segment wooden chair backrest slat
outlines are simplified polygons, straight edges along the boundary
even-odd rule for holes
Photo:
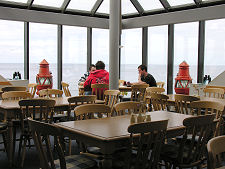
[[[203,91],[205,95],[206,96],[216,98],[224,98],[224,89],[218,88],[205,88]]]
[[[23,99],[32,98],[32,97],[31,93],[24,91],[10,91],[8,92],[4,92],[2,95],[2,99],[5,100],[18,100]]]
[[[42,89],[44,90],[40,90],[39,93],[39,97],[50,97],[51,98],[62,97],[63,93],[63,91],[58,89]]]
[[[93,84],[91,85],[92,91],[92,95],[96,95],[98,100],[104,100],[104,92],[109,89],[109,84]]]
[[[153,108],[154,111],[165,110],[166,110],[167,106],[167,100],[170,98],[166,95],[157,93],[150,93],[151,101]]]
[[[3,92],[14,91],[27,91],[27,88],[22,86],[10,86],[6,87],[3,87],[2,90]]]
[[[131,95],[131,101],[137,101],[142,102],[140,101],[145,101],[145,92],[147,87],[149,87],[149,85],[147,84],[136,84],[131,86],[132,90]]]
[[[156,83],[157,87],[162,88],[164,88],[165,82],[158,82]]]
[[[65,95],[66,97],[70,97],[71,95],[70,91],[69,90],[69,84],[65,83],[66,82],[61,82],[62,87]]]
[[[32,98],[34,98],[37,87],[37,84],[35,83],[31,83],[29,84],[28,85],[28,91],[32,94]]]
[[[133,124],[128,127],[128,131],[130,134],[130,138],[129,151],[127,159],[128,169],[133,168],[137,169],[148,168],[158,168],[158,164],[162,145],[164,143],[166,132],[168,121],[169,120],[164,120],[162,121],[158,121],[148,122]],[[134,160],[132,157],[132,151],[134,148],[137,153]],[[151,154],[150,156],[148,155]]]
[[[106,105],[110,106],[112,114],[113,112],[113,107],[118,101],[120,91],[118,90],[107,90],[104,92],[105,98],[105,105]]]
[[[116,112],[116,115],[120,116],[121,115],[130,114],[132,113],[137,114],[139,110],[140,106],[140,102],[137,102],[129,101],[127,102],[121,102],[114,105],[114,108]]]

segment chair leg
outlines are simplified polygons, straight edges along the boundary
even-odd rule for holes
[[[6,134],[8,133],[4,132],[6,133],[2,133],[3,140],[4,148],[7,154],[7,157],[9,157],[8,150],[7,138]]]
[[[28,139],[26,138],[25,138],[22,151],[22,154],[20,167],[23,168],[25,157],[26,151],[26,147]]]
[[[69,155],[71,155],[72,149],[72,141],[69,137],[69,153],[68,151]]]

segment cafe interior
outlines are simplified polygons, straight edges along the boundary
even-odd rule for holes
[[[0,20],[18,22],[23,23],[23,58],[23,69],[22,73],[15,71],[11,80],[0,75],[0,169],[16,168],[33,169],[54,169],[58,168],[67,169],[111,169],[202,168],[206,169],[225,168],[225,161],[224,157],[225,149],[225,87],[225,41],[223,24],[225,16],[225,0],[99,0],[0,0]],[[63,35],[67,26],[85,28],[86,45],[84,55],[77,58],[85,61],[85,71],[88,72],[83,80],[71,83],[71,77],[65,75],[64,52],[66,43]],[[43,58],[37,65],[38,74],[31,74],[32,49],[31,28],[33,23],[56,25],[56,72],[51,72],[51,58]],[[93,50],[98,47],[94,40],[94,29],[108,30],[106,45],[108,54],[106,60],[102,59],[101,66],[95,60]],[[176,37],[176,26],[180,24],[196,24],[196,36],[185,41]],[[134,68],[136,73],[124,73],[124,52],[132,48],[127,58],[141,64]],[[158,28],[163,25],[166,29],[166,50],[163,41],[149,40],[154,34],[151,28]],[[134,44],[131,48],[127,48],[129,41],[123,41],[124,31],[134,30],[139,29],[140,43],[135,44],[135,33],[129,35]],[[176,45],[180,43],[184,46],[195,44],[196,48],[192,52],[186,51],[187,57],[177,56],[177,50],[189,50],[188,46],[181,49]],[[104,82],[96,80],[95,72],[105,71]],[[154,73],[159,67],[153,70],[152,63],[162,63],[163,69],[159,74]],[[154,79],[154,74],[156,78],[154,86],[146,80],[149,76]],[[217,63],[216,68],[209,71],[207,66]],[[208,40],[208,33],[220,39]],[[131,56],[134,50],[139,50],[139,56]],[[152,50],[158,50],[155,56],[149,57]],[[160,51],[165,51],[165,59],[160,58]],[[95,64],[97,70],[90,71],[90,65]],[[209,21],[215,23],[211,30],[208,25]],[[181,32],[182,36],[189,37],[188,32]],[[137,78],[136,82],[129,79],[131,76]],[[2,52],[0,58],[4,58],[6,54]],[[43,44],[47,37],[38,42]],[[192,60],[196,60],[194,69]],[[74,71],[72,66],[68,71]],[[138,66],[145,65],[146,69]],[[157,80],[162,76],[164,80]],[[187,30],[193,28],[187,26]],[[208,46],[212,47],[210,52]],[[0,42],[4,47],[4,42]]]

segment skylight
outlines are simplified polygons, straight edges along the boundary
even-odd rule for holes
[[[36,5],[46,6],[60,8],[63,2],[63,0],[34,0],[33,4]]]
[[[168,1],[171,6],[175,6],[188,4],[192,4],[195,2],[192,0],[168,0]]]
[[[163,8],[163,7],[159,0],[139,0],[139,2],[145,11],[157,9],[159,9]]]
[[[91,10],[93,7],[96,1],[97,0],[71,0],[67,8],[70,9],[82,10],[87,11],[91,11]]]
[[[130,1],[131,0],[121,0],[122,12],[122,14],[134,13],[138,13],[136,9]]]
[[[23,3],[27,3],[28,0],[3,0],[5,1],[16,2]]]

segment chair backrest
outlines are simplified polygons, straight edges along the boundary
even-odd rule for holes
[[[206,145],[211,136],[214,117],[214,115],[205,115],[203,116],[195,116],[187,118],[183,120],[183,125],[186,127],[183,135],[178,147],[177,163],[180,166],[185,164],[189,167],[192,167],[195,163],[195,167],[196,166],[202,163],[203,161],[202,157],[204,156],[205,148]]]
[[[111,108],[109,106],[102,104],[85,104],[87,105],[82,105],[75,107],[74,112],[75,110],[76,120],[78,120],[91,119],[96,117],[101,118],[102,118],[104,114],[105,115],[108,117],[112,116],[111,115]]]
[[[131,95],[131,101],[138,101],[140,102],[145,100],[145,92],[147,87],[149,87],[149,85],[147,84],[136,84],[131,86],[132,90]]]
[[[196,101],[191,103],[190,104],[191,110],[191,114],[194,115],[202,115],[211,114],[215,114],[215,118],[218,119],[218,123],[217,124],[215,133],[216,137],[219,133],[221,125],[223,121],[222,116],[222,114],[224,110],[224,105],[218,102],[210,101]]]
[[[119,85],[124,85],[125,80],[119,80]]]
[[[114,108],[116,112],[116,115],[120,116],[121,115],[129,114],[133,113],[137,114],[139,110],[140,104],[140,102],[137,102],[129,101],[127,102],[121,102],[114,105]]]
[[[44,90],[40,90],[39,93],[39,97],[50,97],[51,98],[62,97],[63,93],[63,91],[58,89],[42,89]]]
[[[37,84],[35,83],[29,83],[28,86],[28,91],[32,94],[32,98],[34,98],[37,87]]]
[[[176,112],[184,114],[190,114],[190,108],[189,110],[188,106],[191,102],[200,100],[200,98],[198,97],[186,95],[178,94],[176,94],[175,97],[175,104]]]
[[[2,93],[2,99],[5,100],[18,100],[23,99],[32,98],[32,97],[31,93],[24,91],[8,91],[10,92],[6,92]]]
[[[218,88],[205,88],[203,91],[205,95],[205,96],[217,98],[224,98],[224,89]]]
[[[95,95],[90,95],[86,96],[79,96],[69,97],[68,100],[69,104],[68,117],[70,120],[71,116],[71,111],[76,107],[80,105],[87,104],[94,104],[97,98],[97,96]],[[74,116],[75,118],[75,113]]]
[[[70,91],[69,90],[69,84],[65,83],[66,82],[61,82],[62,87],[65,95],[66,97],[70,97],[71,95]]]
[[[2,90],[3,92],[14,91],[27,91],[27,88],[22,86],[10,86],[6,87],[3,87]]]
[[[105,105],[106,105],[110,106],[111,110],[112,113],[113,111],[113,107],[118,101],[120,91],[118,90],[107,90],[104,92],[105,100]]]
[[[211,169],[216,169],[218,167],[222,167],[222,160],[221,160],[223,157],[223,162],[224,160],[224,156],[222,157],[222,153],[225,153],[225,136],[217,136],[219,137],[215,137],[209,140],[209,142],[207,144],[208,155],[207,164],[208,162],[207,167]]]
[[[91,84],[92,91],[92,95],[96,95],[98,100],[104,100],[104,94],[105,90],[108,90],[109,88],[109,84]]]
[[[164,88],[156,87],[147,87],[146,90],[146,94],[149,95],[151,94],[149,93],[160,93],[160,94],[166,91],[165,90]]]
[[[64,152],[62,147],[63,147],[60,142],[62,133],[60,129],[56,126],[51,124],[41,122],[33,120],[30,118],[28,118],[28,122],[35,144],[37,150],[39,155],[41,168],[46,169],[55,169],[56,167],[54,163],[54,154],[57,153],[60,163],[60,168],[62,169],[66,169],[66,162],[64,156]],[[50,137],[51,136],[55,137],[54,138],[54,146],[52,144],[51,146]],[[54,151],[53,153],[53,147],[58,151]]]
[[[128,159],[127,165],[128,163],[128,169],[132,168],[139,169],[153,169],[158,168],[158,165],[161,148],[163,143],[164,143],[166,132],[168,121],[169,120],[161,120],[163,121],[158,121],[148,122],[133,124],[128,127],[128,131],[130,134],[130,139]],[[134,148],[137,153],[134,160],[132,157],[132,151]]]
[[[158,82],[156,83],[157,87],[162,88],[164,88],[165,82]]]
[[[170,98],[166,95],[157,93],[150,93],[151,101],[152,106],[154,111],[165,110],[166,110],[167,106],[167,100]]]

